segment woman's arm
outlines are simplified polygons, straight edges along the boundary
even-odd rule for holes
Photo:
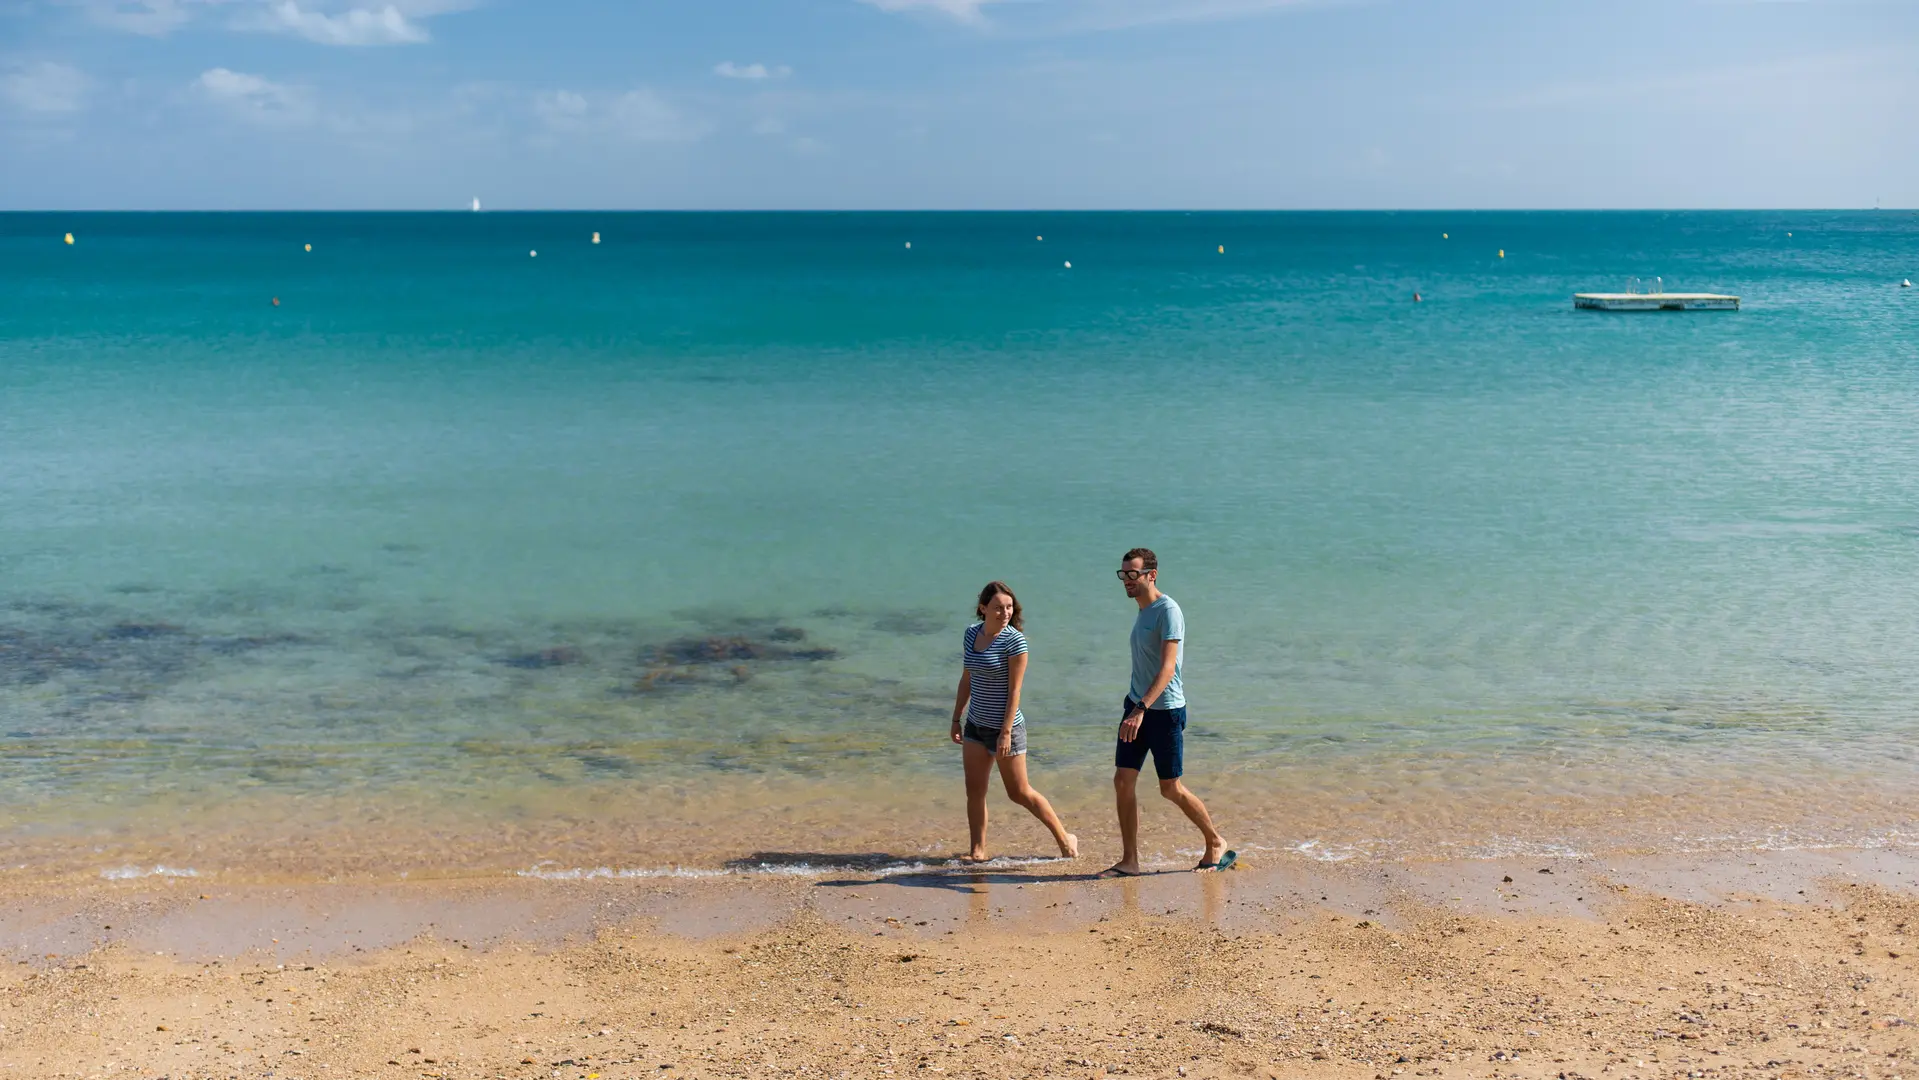
[[[1005,714],[1002,722],[1005,729],[1010,730],[1014,718],[1018,716],[1024,676],[1027,668],[1029,658],[1027,653],[1019,653],[1007,658],[1008,686],[1008,694]]]
[[[962,741],[961,727],[963,714],[970,697],[970,670],[963,667],[956,693],[951,722],[950,736],[953,742],[958,743]]]
[[[1008,690],[1006,709],[1003,718],[996,753],[1001,756],[1010,755],[1015,718],[1019,715],[1019,705],[1024,676],[1028,661],[1028,654],[1023,652],[1007,658]]]

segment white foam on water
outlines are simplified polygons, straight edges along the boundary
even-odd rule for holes
[[[129,865],[117,868],[104,869],[100,872],[102,877],[109,880],[131,880],[149,877],[189,878],[199,877],[199,872],[191,867],[181,868],[158,865],[148,868]]]
[[[1328,844],[1316,838],[1293,845],[1289,850],[1293,853],[1319,862],[1345,862],[1364,854],[1360,849],[1349,845],[1337,844]]]
[[[987,869],[996,869],[1046,865],[1065,861],[1061,856],[1047,856],[1045,857],[995,857],[982,862],[966,862],[962,860],[949,860],[936,864],[936,868]]]
[[[607,879],[683,878],[704,878],[725,876],[729,871],[697,868],[673,867],[647,868],[616,868],[606,867],[550,869],[544,866],[537,866],[515,872],[518,877],[563,881]]]
[[[1477,860],[1486,860],[1508,858],[1549,858],[1578,859],[1591,858],[1592,854],[1565,843],[1493,836],[1485,841],[1468,845],[1459,845],[1458,857]]]
[[[881,878],[900,875],[958,869],[971,870],[1001,870],[1048,864],[1063,861],[1057,857],[1000,857],[974,864],[960,860],[914,861],[881,865],[840,863],[765,863],[721,869],[685,867],[643,867],[639,868],[585,867],[562,868],[543,863],[524,870],[515,871],[515,876],[542,880],[565,881],[667,878],[713,878],[731,876],[819,877],[835,874],[866,874]]]
[[[835,873],[861,872],[868,868],[855,868],[847,865],[801,863],[781,864],[771,864],[763,863],[749,868],[739,868],[730,872],[745,875],[781,876],[798,877],[812,877]]]
[[[1675,852],[1681,854],[1699,854],[1741,851],[1784,852],[1841,850],[1877,850],[1919,847],[1919,835],[1898,829],[1889,829],[1853,837],[1833,838],[1802,835],[1786,830],[1769,831],[1763,834],[1735,834],[1680,836],[1672,837]]]

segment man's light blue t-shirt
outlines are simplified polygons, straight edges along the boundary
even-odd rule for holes
[[[1157,702],[1148,703],[1146,707],[1161,710],[1182,708],[1186,705],[1181,679],[1185,630],[1182,610],[1172,598],[1163,594],[1158,599],[1139,611],[1130,638],[1132,665],[1130,693],[1137,702],[1156,680],[1161,668],[1163,642],[1173,639],[1180,642],[1174,676]]]

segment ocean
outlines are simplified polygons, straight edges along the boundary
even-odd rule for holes
[[[1126,548],[1151,546],[1188,621],[1189,781],[1248,858],[1387,859],[1914,843],[1919,636],[1919,291],[1919,214],[1783,211],[1671,213],[464,213],[0,214],[0,855],[15,872],[272,876],[655,873],[911,864],[965,848],[957,753],[946,739],[961,636],[980,584],[1005,578],[1027,613],[1031,774],[1099,857],[1112,831],[1108,782],[1133,609],[1112,574]],[[1571,294],[1660,276],[1669,290],[1737,293],[1741,312],[1621,315],[1573,310]],[[1168,806],[1147,806],[1149,856],[1182,859],[1197,840]],[[1043,855],[1045,832],[995,794],[995,847]]]

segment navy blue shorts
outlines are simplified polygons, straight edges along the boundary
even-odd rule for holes
[[[1183,775],[1183,734],[1187,719],[1185,707],[1168,710],[1147,709],[1136,737],[1130,742],[1116,740],[1115,768],[1141,770],[1150,750],[1157,776],[1162,781],[1176,779]],[[1122,720],[1139,704],[1129,696],[1124,701]]]

